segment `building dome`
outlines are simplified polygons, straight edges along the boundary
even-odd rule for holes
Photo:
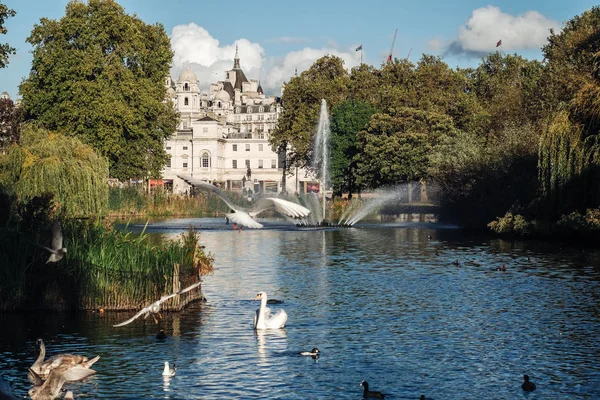
[[[189,68],[189,65],[186,65],[186,67],[180,74],[178,79],[178,83],[186,81],[192,83],[197,83],[197,77],[195,73]]]
[[[221,90],[215,94],[215,101],[228,102],[230,101],[230,96],[225,90]]]

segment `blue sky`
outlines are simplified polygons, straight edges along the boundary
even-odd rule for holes
[[[399,58],[409,56],[415,63],[423,53],[439,55],[452,67],[476,66],[483,55],[495,50],[496,41],[502,40],[501,51],[519,54],[529,59],[541,58],[540,47],[544,44],[549,28],[559,29],[565,21],[598,4],[592,0],[551,1],[499,1],[492,3],[478,0],[456,1],[441,1],[425,0],[409,2],[397,0],[343,1],[314,0],[261,2],[232,0],[227,2],[192,0],[119,0],[128,14],[135,14],[147,23],[162,23],[171,39],[175,55],[171,72],[175,80],[187,63],[197,75],[202,87],[207,88],[208,84],[224,78],[223,70],[231,68],[236,44],[239,48],[242,67],[249,78],[260,79],[266,93],[278,95],[280,85],[291,77],[296,69],[300,72],[306,69],[318,58],[326,54],[334,54],[343,58],[348,68],[360,63],[360,52],[354,51],[358,45],[363,44],[363,62],[379,66],[389,53],[394,31],[398,32],[393,54]],[[0,0],[18,13],[4,22],[9,33],[0,36],[0,43],[7,42],[17,49],[17,55],[11,57],[9,67],[0,70],[0,91],[7,91],[12,98],[18,98],[18,85],[28,74],[31,62],[31,46],[25,42],[33,27],[42,18],[61,19],[68,0]]]

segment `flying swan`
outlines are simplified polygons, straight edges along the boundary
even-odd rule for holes
[[[205,191],[214,193],[222,199],[233,212],[226,215],[231,221],[245,227],[258,229],[263,228],[263,225],[253,219],[254,217],[266,210],[274,208],[279,213],[291,218],[300,219],[306,218],[310,214],[310,210],[296,203],[278,198],[262,198],[257,201],[250,210],[245,210],[234,204],[231,201],[221,189],[207,182],[201,181],[194,181],[193,186]]]
[[[267,294],[264,292],[259,292],[254,300],[260,300],[261,304],[254,317],[254,329],[279,329],[284,327],[286,323],[288,318],[287,314],[283,309],[279,309],[275,314],[271,313],[270,309],[266,307],[267,301]]]

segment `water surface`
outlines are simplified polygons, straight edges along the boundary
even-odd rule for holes
[[[215,257],[215,274],[206,278],[202,288],[209,302],[195,304],[181,313],[165,314],[160,326],[170,336],[164,343],[154,339],[158,329],[152,318],[138,320],[124,328],[111,327],[133,313],[1,314],[0,369],[19,397],[29,388],[25,373],[38,354],[34,339],[44,337],[49,355],[64,351],[102,357],[94,367],[99,373],[85,382],[68,385],[78,398],[183,398],[360,399],[363,391],[359,384],[365,378],[373,389],[385,392],[392,399],[418,399],[421,393],[432,399],[600,399],[600,251],[540,242],[513,242],[463,235],[456,229],[430,224],[364,224],[352,229],[297,229],[280,221],[265,224],[267,229],[235,232],[220,219],[174,220],[150,225],[148,230],[163,240],[179,235],[191,222],[201,229],[201,241]],[[259,290],[281,301],[290,318],[284,330],[255,332],[251,322],[259,302],[251,301]],[[524,372],[539,386],[536,392],[525,395],[520,388]],[[163,361],[177,364],[177,376],[165,381],[161,376]],[[317,346],[323,354],[318,360],[296,354]],[[507,272],[494,270],[506,264]],[[133,223],[129,229],[142,229]]]

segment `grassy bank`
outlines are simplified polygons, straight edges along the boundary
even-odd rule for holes
[[[212,257],[204,253],[199,244],[200,234],[192,230],[182,235],[178,241],[170,241],[155,245],[149,242],[147,234],[136,235],[116,230],[112,226],[99,221],[63,220],[64,246],[69,250],[64,258],[56,263],[45,264],[49,253],[33,243],[49,244],[49,233],[45,227],[30,229],[24,225],[7,225],[0,232],[0,252],[3,256],[0,260],[0,310],[38,309],[63,310],[105,309],[109,310],[126,309],[135,309],[159,298],[164,294],[198,281],[202,275],[212,272]],[[182,298],[171,301],[167,308],[176,309],[190,300],[200,297],[200,291],[195,291]]]

